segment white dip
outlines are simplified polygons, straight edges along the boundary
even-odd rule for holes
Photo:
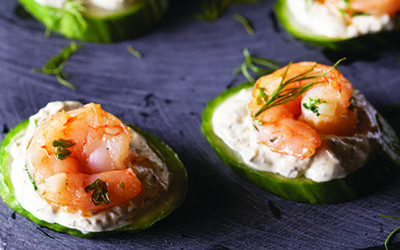
[[[27,129],[22,131],[13,138],[13,140],[6,149],[13,158],[11,169],[11,180],[14,187],[14,194],[17,200],[23,208],[39,219],[51,223],[56,223],[71,228],[79,230],[84,233],[106,231],[111,230],[125,226],[133,222],[137,214],[151,206],[167,190],[169,183],[169,173],[167,167],[156,154],[147,144],[144,138],[132,130],[133,137],[129,148],[138,156],[136,164],[133,168],[137,176],[141,180],[143,190],[138,196],[123,204],[107,210],[101,211],[89,217],[82,216],[81,212],[71,213],[62,208],[58,209],[51,206],[36,192],[27,172],[24,164],[31,164],[27,160],[27,148],[35,131],[42,121],[49,116],[61,110],[67,111],[78,108],[82,106],[79,102],[52,102],[42,109],[36,114],[30,117]]]
[[[273,152],[265,145],[260,143],[258,139],[258,133],[254,127],[248,109],[248,103],[250,99],[252,88],[244,89],[230,97],[216,108],[213,114],[212,120],[212,124],[215,134],[223,140],[231,149],[239,154],[245,164],[255,169],[279,174],[290,178],[305,177],[317,182],[321,182],[343,177],[363,166],[371,153],[379,146],[379,129],[375,119],[376,111],[357,90],[353,94],[357,103],[357,110],[360,123],[354,135],[348,136],[320,135],[322,140],[322,145],[317,149],[315,154],[303,160],[296,157]]]
[[[81,2],[84,6],[89,8],[94,7],[103,8],[101,9],[110,10],[120,10],[127,7],[132,4],[135,0],[34,0],[41,5],[53,7],[58,8],[63,8],[67,2],[71,2],[75,1]]]
[[[362,16],[355,16],[347,20],[343,16],[340,12],[333,9],[330,9],[326,6],[316,1],[302,0],[287,0],[287,6],[294,20],[296,20],[296,24],[300,24],[315,34],[315,35],[324,36],[331,38],[340,38],[344,39],[366,34],[392,30],[397,27],[399,27],[399,22],[400,18],[392,18],[387,14],[379,16],[368,15]]]

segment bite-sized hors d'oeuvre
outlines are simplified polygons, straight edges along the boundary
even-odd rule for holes
[[[302,40],[325,48],[350,51],[356,51],[374,48],[385,48],[391,45],[397,45],[399,40],[393,41],[394,36],[393,32],[398,32],[400,27],[400,1],[396,0],[384,0],[380,1],[370,0],[278,0],[275,5],[275,11],[279,20],[289,33]]]
[[[143,34],[161,20],[165,13],[169,4],[169,0],[19,0],[22,6],[39,21],[45,25],[47,30],[61,34],[69,38],[92,42],[109,43],[133,38]]]
[[[369,103],[359,91],[353,89],[352,85],[337,69],[313,62],[301,62],[291,64],[257,80],[255,85],[247,83],[226,91],[209,103],[203,114],[202,131],[222,160],[237,174],[276,194],[294,201],[327,204],[343,202],[361,197],[377,189],[393,177],[393,173],[400,164],[399,142],[394,131]]]
[[[186,170],[173,151],[155,137],[134,126],[126,125],[113,115],[101,109],[100,105],[91,103],[83,106],[78,102],[53,102],[10,131],[1,144],[0,151],[0,194],[4,201],[13,209],[37,223],[55,230],[83,237],[119,231],[135,231],[147,228],[173,211],[183,200],[186,190]]]

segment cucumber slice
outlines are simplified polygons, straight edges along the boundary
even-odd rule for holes
[[[288,8],[285,0],[277,0],[274,7],[275,12],[279,21],[282,25],[291,35],[308,43],[327,49],[351,52],[363,51],[373,49],[394,48],[399,44],[400,38],[400,33],[399,29],[392,31],[386,31],[374,34],[368,34],[346,39],[340,38],[332,38],[314,33],[308,28],[296,21]]]
[[[303,177],[299,178],[287,178],[280,175],[269,172],[257,170],[245,164],[239,154],[223,142],[223,140],[215,134],[212,123],[213,114],[217,107],[239,91],[246,88],[252,88],[254,84],[246,83],[225,91],[213,100],[209,102],[202,115],[202,132],[218,155],[228,166],[236,174],[275,194],[283,197],[287,199],[299,202],[319,204],[332,204],[344,202],[362,197],[376,190],[381,187],[389,181],[392,180],[400,162],[400,147],[399,142],[394,131],[386,121],[379,114],[377,117],[382,135],[382,144],[374,154],[369,156],[368,160],[366,165],[345,177],[324,182],[316,182]]]
[[[125,40],[139,36],[143,34],[161,20],[165,13],[169,4],[169,0],[138,0],[130,6],[121,10],[111,11],[103,10],[99,8],[92,7],[81,14],[83,21],[64,9],[59,9],[38,4],[35,0],[18,0],[24,8],[51,31],[61,34],[69,38],[74,39],[91,42],[106,43],[115,42]]]
[[[158,201],[151,205],[150,209],[144,210],[137,215],[134,222],[122,228],[110,231],[85,233],[78,230],[69,228],[55,223],[51,223],[38,219],[20,205],[14,196],[13,187],[10,176],[11,172],[10,167],[13,159],[7,150],[7,146],[13,142],[13,138],[15,138],[25,131],[29,123],[29,120],[25,120],[10,131],[3,140],[0,146],[0,195],[4,202],[9,205],[12,209],[28,218],[39,225],[44,226],[57,231],[85,238],[112,234],[125,231],[130,232],[135,232],[143,230],[151,226],[156,222],[167,216],[183,202],[187,188],[187,174],[184,166],[173,151],[156,137],[143,131],[143,130],[135,126],[129,125],[132,129],[144,137],[150,146],[159,156],[165,162],[170,173],[170,185],[166,193],[163,194]]]

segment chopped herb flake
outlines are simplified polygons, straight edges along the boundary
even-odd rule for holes
[[[107,204],[109,204],[110,200],[108,196],[108,183],[103,181],[100,179],[96,179],[96,180],[87,186],[85,187],[84,191],[87,193],[93,190],[93,192],[91,196],[91,200],[96,207],[102,203]]]
[[[52,146],[56,148],[56,158],[60,160],[63,160],[67,158],[71,153],[71,151],[67,149],[75,145],[76,144],[71,141],[60,138],[61,139],[55,140],[53,141]]]
[[[316,99],[313,99],[309,97],[310,98],[307,98],[306,102],[303,102],[303,107],[311,111],[317,115],[315,116],[319,116],[320,115],[319,108],[318,104],[326,103],[326,101],[321,101],[321,99],[320,98]]]

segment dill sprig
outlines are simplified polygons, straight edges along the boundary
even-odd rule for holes
[[[247,32],[247,33],[251,35],[254,34],[255,31],[252,25],[247,18],[241,15],[236,13],[236,14],[233,15],[233,18],[242,24],[245,29]]]
[[[214,1],[216,0],[212,1],[203,1],[202,3],[202,7],[203,13],[198,13],[194,14],[195,18],[202,21],[211,22],[216,20],[229,9],[232,5],[245,4],[255,3],[259,3],[259,0],[220,0]]]
[[[143,56],[139,51],[135,49],[130,45],[127,46],[127,51],[134,56],[139,59],[141,59]]]
[[[389,241],[394,234],[400,230],[400,226],[398,227],[391,232],[387,237],[385,241],[384,245],[386,249],[387,250],[388,250],[388,246],[387,245]],[[378,216],[386,218],[396,219],[400,219],[400,216],[390,216],[379,214],[378,215]]]
[[[32,71],[37,73],[55,75],[59,83],[65,86],[74,90],[77,88],[71,83],[64,79],[68,76],[67,75],[63,70],[67,62],[67,61],[71,55],[73,53],[83,46],[72,41],[69,46],[64,48],[60,53],[50,58],[41,69],[37,68],[32,69]]]
[[[252,56],[247,48],[243,48],[243,54],[245,58],[245,61],[238,67],[233,71],[234,76],[240,72],[241,72],[248,81],[253,83],[256,81],[255,80],[252,76],[249,71],[249,69],[257,76],[268,74],[274,71],[280,67],[280,63],[276,61],[271,59],[263,58]]]
[[[317,62],[307,70],[293,77],[286,80],[286,77],[289,69],[293,62],[289,63],[284,72],[279,86],[271,95],[261,108],[253,115],[256,117],[265,111],[275,106],[281,105],[285,103],[289,102],[293,100],[302,94],[315,84],[322,82],[319,79],[323,77],[332,71],[341,61],[345,60],[345,58],[339,60],[328,70],[324,73],[320,74],[317,72],[312,72],[317,65]],[[315,80],[300,87],[286,88],[289,84],[294,83],[299,81],[310,80]],[[265,100],[265,98],[262,99]]]
[[[83,29],[87,29],[87,23],[83,17],[82,14],[85,10],[85,8],[81,0],[70,0],[72,1],[67,1],[64,3],[63,10],[75,17]]]

